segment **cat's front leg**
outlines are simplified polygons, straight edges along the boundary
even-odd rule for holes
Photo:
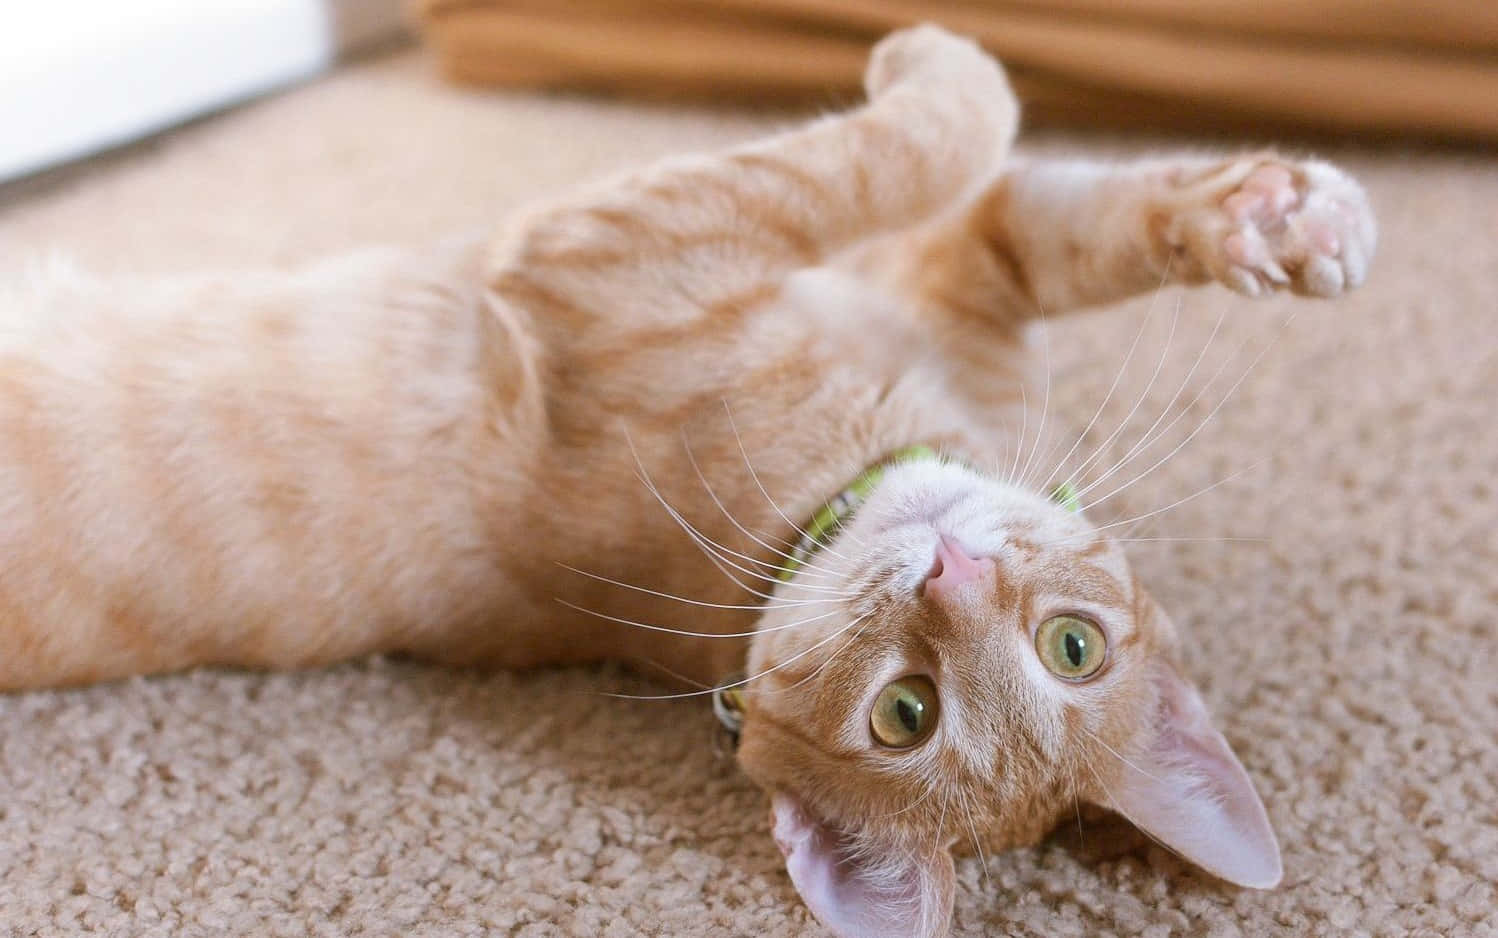
[[[919,237],[912,251],[907,245],[902,286],[925,303],[1009,323],[1117,301],[1173,283],[1219,282],[1241,293],[1259,297],[1285,288],[1309,296],[1333,297],[1363,282],[1377,241],[1375,219],[1361,187],[1342,171],[1324,162],[1291,160],[1270,154],[1216,160],[1182,156],[1117,165],[1086,160],[1037,162],[1010,169],[979,195],[965,213]]]
[[[1169,192],[1153,219],[1162,227],[1151,235],[1190,269],[1182,274],[1214,279],[1244,295],[1259,296],[1287,288],[1306,296],[1333,297],[1364,282],[1376,243],[1376,223],[1362,188],[1349,176],[1327,162],[1301,162],[1266,156],[1234,160],[1202,171],[1180,166],[1167,171]]]

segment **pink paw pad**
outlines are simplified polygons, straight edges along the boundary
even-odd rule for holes
[[[1316,253],[1327,256],[1335,256],[1340,253],[1341,247],[1340,241],[1335,231],[1331,226],[1321,222],[1309,221],[1302,226],[1303,234]]]
[[[1336,296],[1363,281],[1377,233],[1366,199],[1355,183],[1333,167],[1317,162],[1286,164],[1266,162],[1239,171],[1244,173],[1226,194],[1219,196],[1218,278],[1229,287],[1247,295],[1262,296],[1289,285],[1301,293],[1318,296]]]
[[[1276,165],[1266,165],[1255,169],[1242,183],[1239,188],[1224,200],[1224,207],[1235,222],[1255,221],[1264,224],[1275,224],[1283,221],[1286,214],[1299,203],[1300,197],[1291,174],[1286,168]]]

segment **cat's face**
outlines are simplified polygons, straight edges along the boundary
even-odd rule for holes
[[[1079,799],[1115,808],[1165,843],[1217,874],[1245,885],[1272,886],[1281,876],[1277,844],[1246,775],[1174,663],[1179,656],[1212,653],[1208,635],[1187,648],[1135,579],[1121,550],[1078,514],[1047,499],[951,464],[928,461],[895,466],[837,536],[776,595],[751,646],[745,702],[739,762],[772,796],[776,834],[795,884],[819,918],[842,934],[940,934],[945,928],[953,889],[952,845],[977,838],[987,847],[1034,843]]]

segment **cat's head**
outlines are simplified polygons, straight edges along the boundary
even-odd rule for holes
[[[861,507],[778,593],[753,639],[747,669],[759,677],[745,687],[739,762],[771,795],[775,834],[796,887],[820,920],[847,936],[944,934],[954,893],[953,845],[970,837],[998,847],[1033,843],[1073,809],[1074,798],[1116,809],[1159,841],[1216,875],[1241,885],[1269,888],[1282,876],[1277,843],[1252,784],[1179,667],[1181,660],[1213,653],[1210,632],[1180,635],[1132,575],[1122,551],[1070,507],[949,463],[930,460],[893,466]]]

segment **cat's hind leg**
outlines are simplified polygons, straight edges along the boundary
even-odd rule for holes
[[[566,320],[570,335],[604,322],[593,334],[609,336],[607,323],[664,321],[677,329],[715,311],[734,311],[766,297],[790,271],[817,265],[849,245],[879,233],[906,229],[946,211],[998,172],[1017,127],[1018,108],[1002,69],[974,43],[925,25],[895,33],[877,44],[866,74],[868,105],[717,154],[675,159],[613,181],[523,220],[494,251],[493,290],[518,308],[544,312],[543,321]]]

